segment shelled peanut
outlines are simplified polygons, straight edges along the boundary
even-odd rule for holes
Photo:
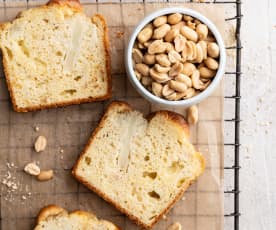
[[[156,18],[148,24],[139,32],[132,51],[132,55],[134,68],[137,79],[151,92],[156,96],[170,100],[181,100],[193,97],[207,88],[216,74],[219,64],[219,47],[213,35],[206,25],[191,16],[178,13],[160,16]]]

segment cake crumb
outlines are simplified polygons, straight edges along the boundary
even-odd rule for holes
[[[60,149],[60,153],[64,153],[64,149]]]
[[[37,126],[35,126],[34,129],[37,133],[39,131],[39,127]]]
[[[167,216],[165,215],[163,215],[162,218],[163,220],[167,220]]]
[[[183,201],[187,200],[186,199],[186,197],[184,196],[180,199]]]
[[[118,38],[122,38],[124,34],[124,32],[122,31],[116,31],[116,37]]]
[[[23,194],[21,198],[23,199],[21,200],[26,200],[28,198],[24,195]]]

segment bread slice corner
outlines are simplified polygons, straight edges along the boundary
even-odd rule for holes
[[[73,212],[69,213],[64,209],[56,205],[49,205],[41,209],[37,218],[37,224],[33,230],[60,230],[77,229],[82,230],[91,229],[98,230],[102,229],[109,230],[121,230],[117,226],[110,222],[106,220],[100,220],[92,213],[78,210]]]
[[[95,101],[105,100],[110,98],[112,89],[110,63],[110,55],[107,26],[103,16],[97,14],[90,18],[85,15],[78,0],[51,0],[47,5],[26,10],[20,13],[12,22],[8,22],[0,25],[0,48],[2,52],[4,71],[14,110],[18,112],[26,112],[30,111]]]
[[[98,126],[93,133],[75,165],[72,172],[74,177],[90,189],[109,202],[135,222],[145,228],[152,228],[154,224],[160,220],[181,197],[190,185],[203,173],[205,165],[205,161],[201,153],[197,152],[189,141],[189,128],[184,118],[180,115],[176,113],[168,111],[159,111],[151,114],[146,118],[139,112],[132,109],[127,103],[121,102],[114,102],[109,105]]]

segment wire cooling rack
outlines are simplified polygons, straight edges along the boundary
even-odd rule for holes
[[[226,163],[224,169],[225,174],[231,173],[231,180],[226,182],[231,185],[225,188],[225,203],[227,204],[232,203],[230,210],[225,210],[225,222],[227,226],[226,229],[230,229],[239,230],[239,219],[240,215],[239,204],[239,178],[240,164],[239,160],[240,148],[240,102],[241,98],[240,94],[241,68],[241,52],[242,48],[240,35],[241,23],[242,19],[241,4],[242,4],[240,0],[230,0],[228,1],[214,0],[212,1],[205,1],[205,3],[198,3],[201,4],[221,4],[230,5],[235,8],[235,15],[226,18],[225,20],[231,22],[235,24],[235,28],[236,44],[233,46],[229,46],[225,48],[228,50],[233,50],[235,57],[234,69],[230,71],[225,72],[226,76],[232,79],[234,83],[234,90],[233,94],[225,96],[225,104],[230,100],[233,104],[233,111],[230,118],[225,119],[225,125],[232,124],[233,131],[234,135],[231,140],[227,140],[224,144],[225,148],[229,148],[227,151],[231,150],[229,162],[232,163]],[[24,2],[25,1],[7,0],[0,0],[0,7],[7,8],[12,1],[15,4]],[[115,3],[130,2],[144,2],[144,0],[103,0],[100,2],[111,2]],[[27,1],[27,7],[30,5],[35,5],[36,1],[33,0],[26,0],[25,5]],[[177,1],[171,1],[174,2],[188,2],[184,0],[179,0]],[[82,1],[84,4],[89,1]],[[96,4],[99,0],[95,0]],[[43,1],[37,1],[37,2],[41,3]],[[193,2],[192,0],[189,1]]]

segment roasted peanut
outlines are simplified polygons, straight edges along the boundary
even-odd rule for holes
[[[156,40],[152,42],[148,48],[148,53],[150,54],[154,54],[161,53],[165,52],[165,51],[167,47],[162,40]]]
[[[183,70],[181,72],[186,75],[189,76],[191,76],[194,70],[196,70],[196,66],[194,64],[187,62],[183,64]]]
[[[197,123],[198,121],[198,111],[197,106],[193,105],[194,106],[189,107],[187,113],[187,117],[188,123],[193,125]]]
[[[192,81],[189,77],[184,74],[179,73],[175,78],[175,81],[182,82],[186,84],[188,88],[192,87]]]
[[[175,51],[179,52],[183,51],[186,45],[186,38],[181,35],[177,35],[174,40],[175,50]]]
[[[175,91],[170,88],[168,84],[167,84],[163,87],[162,91],[162,95],[166,98],[170,95],[174,93]]]
[[[141,80],[142,76],[140,73],[135,70],[136,71],[134,71],[137,79],[140,80]]]
[[[179,33],[179,29],[174,28],[170,30],[166,35],[164,39],[166,42],[172,42],[174,39]]]
[[[174,90],[178,92],[182,92],[182,93],[186,92],[187,88],[188,88],[186,84],[185,83],[173,80],[170,80],[169,83],[169,87]]]
[[[152,82],[152,91],[154,94],[155,95],[159,97],[163,96],[162,95],[162,90],[163,86],[160,84],[156,82]]]
[[[217,70],[219,65],[217,61],[214,59],[210,57],[208,57],[204,62],[207,67],[212,70]]]
[[[135,67],[136,71],[140,73],[141,75],[145,76],[149,76],[149,67],[146,65],[142,63],[139,63],[135,65]]]
[[[164,44],[166,47],[165,53],[166,51],[167,53],[175,49],[174,48],[174,47],[172,43],[166,42]]]
[[[200,77],[205,78],[209,78],[207,79],[212,78],[215,76],[216,72],[217,71],[215,71],[203,66],[204,67],[200,67],[199,69],[200,75]]]
[[[187,41],[186,44],[185,54],[183,53],[182,52],[182,56],[186,55],[186,60],[189,60],[190,61],[195,59],[197,54],[197,50],[196,45],[193,41]]]
[[[132,57],[136,64],[137,63],[142,63],[143,58],[143,54],[142,53],[139,49],[133,48],[132,51]]]
[[[193,19],[194,18],[188,15],[184,15],[183,18],[185,21],[192,21]]]
[[[147,76],[143,76],[141,80],[141,82],[144,86],[148,86],[151,85],[152,81],[152,78]]]
[[[45,181],[49,180],[53,178],[54,174],[53,170],[43,170],[45,171],[41,171],[39,175],[37,175],[37,179],[40,181]]]
[[[169,226],[167,230],[181,230],[182,228],[181,224],[178,222],[177,222],[173,223],[173,224]]]
[[[160,55],[156,55],[156,59],[157,63],[158,63],[163,66],[167,67],[171,65],[171,62],[169,60],[167,55],[165,54],[158,54]]]
[[[199,40],[198,45],[200,45],[203,52],[203,59],[206,59],[207,57],[207,43],[204,41],[200,41]]]
[[[34,147],[34,148],[37,153],[40,152],[44,151],[47,145],[47,141],[46,137],[42,136],[38,136],[38,137],[35,142]]]
[[[182,58],[180,54],[177,52],[173,50],[169,52],[168,55],[169,60],[171,63],[175,63],[181,61],[181,57]]]
[[[203,61],[204,55],[203,51],[200,45],[198,44],[196,44],[196,54],[197,54],[195,59],[194,60],[195,63],[201,63]]]
[[[194,96],[196,91],[195,90],[194,88],[188,88],[186,92],[186,95],[183,97],[186,99],[190,98]]]
[[[153,29],[152,26],[146,26],[145,28],[140,31],[137,37],[138,41],[141,43],[143,43],[147,41],[151,38],[153,33]]]
[[[196,19],[195,18],[194,23],[197,25],[201,24],[201,21],[200,21]]]
[[[150,47],[149,46],[153,41],[154,40],[150,40],[144,43],[143,44],[144,47],[146,48]]]
[[[208,42],[207,48],[207,52],[210,57],[214,58],[218,58],[219,54],[219,48],[217,44],[213,42],[209,43]]]
[[[177,93],[175,92],[171,94],[167,96],[166,95],[166,99],[171,101],[175,101],[177,97]]]
[[[40,168],[34,163],[27,163],[29,164],[25,165],[24,170],[27,174],[36,176],[40,174]]]
[[[165,73],[170,72],[168,71],[172,68],[168,67],[164,67],[159,64],[155,64],[154,67],[157,72],[161,73]]]
[[[153,24],[155,27],[159,27],[167,23],[167,16],[161,16],[157,17],[155,20],[154,18]]]
[[[197,24],[196,31],[198,35],[199,40],[203,40],[207,38],[208,32],[208,27],[204,24],[199,24],[198,26]]]
[[[149,72],[150,72],[150,76],[157,82],[159,83],[163,83],[169,81],[170,79],[170,78],[167,73],[161,73],[157,72],[154,68],[151,68]]]
[[[190,21],[188,21],[187,24],[188,27],[194,30],[196,29],[196,24],[194,22]]]
[[[185,22],[184,21],[180,21],[180,22],[176,24],[171,26],[171,29],[175,29],[179,31],[180,31],[180,30],[185,24]]]
[[[179,62],[178,62],[174,64],[171,68],[169,72],[169,76],[172,77],[176,76],[177,75],[183,71],[183,64]]]
[[[155,55],[150,54],[146,53],[143,58],[143,62],[148,65],[153,65],[155,62]]]
[[[170,30],[170,25],[166,24],[163,25],[155,29],[153,33],[153,38],[156,39],[162,39]]]
[[[197,42],[198,38],[198,36],[196,32],[194,30],[187,26],[183,26],[180,30],[180,33],[184,36],[189,40],[196,42]]]
[[[178,13],[175,13],[168,16],[168,23],[172,25],[174,25],[180,22],[182,18],[182,14]]]
[[[204,83],[200,80],[200,72],[198,70],[194,70],[191,76],[192,84],[195,89],[199,89],[200,90],[204,87]]]

